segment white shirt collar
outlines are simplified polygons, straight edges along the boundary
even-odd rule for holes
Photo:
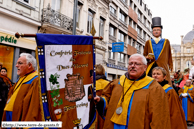
[[[158,37],[160,42],[161,38],[161,37]],[[155,40],[156,40],[156,37],[152,38]]]

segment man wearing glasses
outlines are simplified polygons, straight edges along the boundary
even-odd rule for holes
[[[39,83],[38,72],[34,69],[36,69],[36,59],[31,55],[32,54],[22,53],[17,61],[16,65],[17,69],[17,73],[20,77],[19,78],[13,87],[10,89],[6,105],[4,109],[3,121],[42,121],[42,112],[40,104],[41,104],[40,97],[40,92]]]
[[[118,79],[114,80],[107,85],[104,89],[101,97],[98,96],[94,98],[97,103],[97,108],[100,115],[106,112],[105,121],[103,129],[127,129],[125,128],[134,129],[156,129],[154,128],[161,129],[170,129],[170,118],[168,102],[165,92],[158,82],[152,78],[146,75],[147,62],[146,58],[142,55],[138,54],[133,54],[129,59],[128,71]]]
[[[169,83],[171,86],[171,81],[169,71],[170,68],[171,72],[173,71],[173,65],[171,51],[170,43],[168,39],[161,38],[162,28],[163,28],[161,24],[161,18],[159,17],[154,17],[152,20],[152,32],[154,37],[155,38],[147,41],[146,41],[144,49],[144,53],[143,54],[146,58],[148,61],[148,67],[146,71],[146,74],[151,77],[152,75],[152,69],[155,67],[161,67],[165,69],[167,73],[166,78],[166,79]]]

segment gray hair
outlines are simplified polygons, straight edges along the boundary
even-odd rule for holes
[[[142,59],[142,63],[146,65],[147,65],[147,61],[145,57],[142,55],[137,53],[132,55],[131,54],[130,58],[133,57],[141,57]]]
[[[161,70],[161,71],[163,75],[164,76],[168,75],[167,74],[166,70],[164,68],[160,67],[156,66],[158,67],[154,67],[152,70],[152,74],[154,70]]]
[[[36,69],[36,60],[31,54],[27,53],[22,53],[21,52],[20,57],[25,56],[26,56],[27,65],[29,63],[31,63],[33,68]]]

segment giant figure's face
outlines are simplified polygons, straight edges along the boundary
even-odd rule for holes
[[[154,38],[155,37],[157,38],[161,36],[161,31],[162,33],[161,27],[154,27],[152,31],[153,31]]]

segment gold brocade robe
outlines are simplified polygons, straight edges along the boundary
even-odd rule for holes
[[[34,77],[34,75],[31,79],[26,82],[24,81],[19,90],[17,95],[13,106],[12,117],[12,121],[44,121],[44,116],[42,108],[42,102],[40,96],[40,90],[39,79],[37,75],[35,78]],[[16,83],[13,87],[9,92],[8,99],[10,98],[13,93],[13,89],[14,89],[17,83],[16,81]],[[6,121],[6,112],[5,110],[3,116],[2,121]]]
[[[162,129],[170,129],[170,119],[168,102],[167,97],[163,89],[158,83],[157,81],[153,80],[147,88],[142,88],[135,91],[134,91],[131,109],[128,124],[128,128],[133,129],[151,129],[149,128],[155,129],[153,128]],[[107,111],[106,113],[106,117],[103,129],[112,129],[114,128],[114,124],[111,120],[112,117],[116,110],[118,103],[123,92],[123,88],[119,83],[119,79],[116,79],[108,84],[104,89],[102,95],[106,102],[106,107]],[[98,107],[102,107],[104,106],[101,100],[98,106]]]
[[[167,84],[163,86],[163,88],[165,91],[168,97],[168,101],[169,105],[170,115],[171,129],[187,129],[187,126],[184,113],[180,102],[179,99],[179,98],[175,90],[168,84]]]
[[[168,39],[165,39],[165,42],[162,50],[160,54],[160,55],[156,61],[155,59],[155,61],[157,65],[158,66],[164,68],[166,71],[167,72],[166,79],[169,83],[171,86],[171,81],[170,77],[169,68],[172,69],[173,69],[173,65],[171,52],[171,48],[170,43]],[[146,41],[144,49],[144,51],[143,55],[146,56],[150,53],[153,53],[153,50],[150,42],[152,41],[149,40],[147,41]],[[152,65],[152,63],[148,63],[148,68],[149,68],[150,65]],[[146,72],[149,72],[151,70],[153,69],[147,69],[148,70],[150,70]]]
[[[194,122],[194,101],[193,103],[194,99],[193,100],[194,96],[194,88],[192,84],[190,87],[185,86],[178,91],[180,99],[181,99],[182,107],[183,108],[186,120],[187,121],[189,121]],[[186,97],[182,97],[181,94],[183,93],[187,93],[190,95]]]

